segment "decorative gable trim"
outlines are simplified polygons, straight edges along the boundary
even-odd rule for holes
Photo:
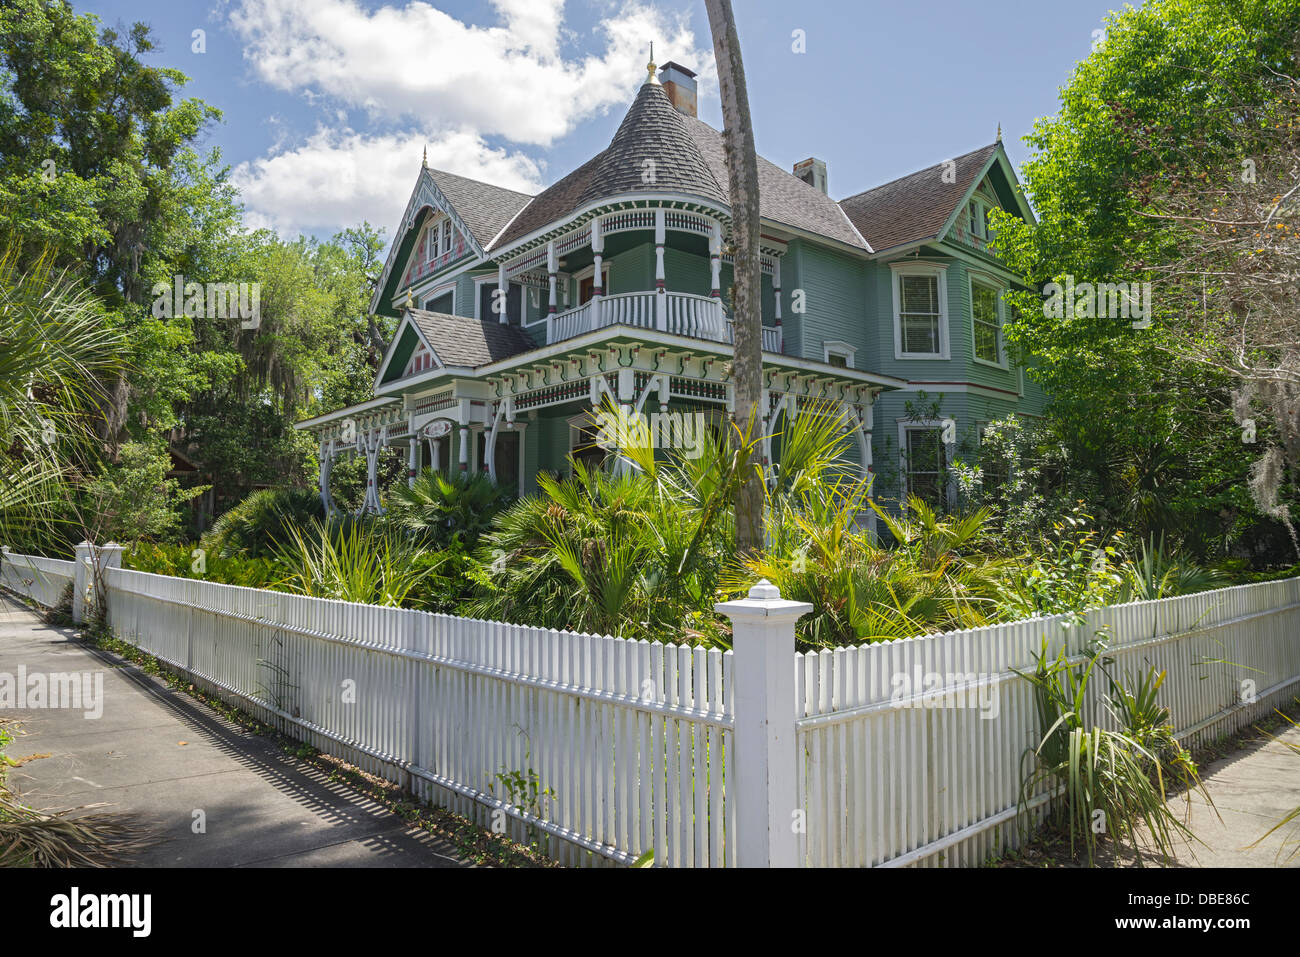
[[[475,238],[472,232],[433,179],[428,167],[422,168],[418,179],[404,212],[398,234],[394,238],[370,304],[370,312],[377,311],[383,294],[400,255],[400,251],[407,234],[419,224],[423,210],[429,208],[447,215],[468,252],[481,261],[485,256],[484,249]],[[421,244],[418,239],[407,258],[419,255]],[[400,267],[405,268],[407,262],[402,262]]]
[[[376,376],[375,383],[376,388],[383,384],[386,380],[395,355],[408,329],[413,331],[419,342],[431,355],[435,368],[443,368],[443,363],[436,351],[418,326],[408,315],[403,317],[386,351],[382,362]]]
[[[1032,224],[1036,219],[1021,191],[1018,179],[1003,146],[999,143],[977,175],[972,178],[969,186],[960,202],[956,204],[948,219],[934,240],[941,241],[950,237],[950,233],[965,214],[972,197],[979,191],[982,184],[988,179],[990,171],[996,166],[1001,169],[1012,187],[1017,206],[1016,210],[1025,221]]]

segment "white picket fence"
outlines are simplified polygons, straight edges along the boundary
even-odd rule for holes
[[[651,849],[657,866],[725,866],[786,859],[812,866],[971,865],[1016,844],[1022,759],[1038,737],[1030,686],[1012,670],[1030,670],[1043,638],[1077,656],[1090,639],[1105,633],[1117,678],[1153,665],[1168,672],[1160,694],[1185,742],[1194,743],[1238,729],[1300,694],[1300,579],[1234,587],[1204,594],[1100,609],[1076,624],[1059,617],[792,657],[793,634],[770,602],[746,600],[750,623],[734,616],[738,651],[725,653],[311,598],[112,568],[104,571],[109,622],[119,635],[240,702],[256,716],[300,739],[480,822],[539,843],[566,864],[630,863]],[[7,555],[0,582],[42,602],[73,577],[74,563]],[[1106,723],[1099,675],[1092,704],[1097,721]],[[40,566],[50,585],[40,586],[22,569]],[[525,787],[507,789],[510,774]]]
[[[14,553],[5,548],[0,556],[0,584],[16,592],[27,596],[47,607],[52,607],[58,604],[67,588],[74,580],[73,562]]]
[[[1090,639],[1107,634],[1108,671],[1122,681],[1153,666],[1167,672],[1158,700],[1169,709],[1179,738],[1189,747],[1236,730],[1300,696],[1300,578],[1095,610],[1077,624],[1063,616],[796,657],[799,805],[809,815],[800,854],[810,866],[976,865],[1016,843],[1023,756],[1040,739],[1030,684],[1013,671],[1031,672],[1043,639],[1048,638],[1053,656],[1064,642],[1068,654],[1081,657]],[[1103,701],[1105,677],[1097,673],[1090,683],[1091,719],[1104,726],[1115,726]]]

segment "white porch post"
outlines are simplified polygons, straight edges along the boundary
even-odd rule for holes
[[[429,426],[426,426],[426,440],[429,446],[430,454],[430,466],[432,471],[437,472],[441,469],[439,438],[427,433]]]
[[[656,330],[667,331],[667,305],[665,279],[665,260],[666,218],[665,210],[661,207],[655,210],[656,289],[655,308]]]
[[[714,219],[709,240],[710,265],[711,269],[711,298],[720,299],[721,244],[721,223]]]
[[[548,317],[554,317],[557,311],[557,286],[558,260],[553,239],[547,246],[547,263],[549,286]]]
[[[525,438],[527,423],[516,422],[511,424],[511,428],[518,435],[517,450],[517,475],[516,479],[517,485],[516,491],[517,497],[522,497],[524,489],[526,458]]]
[[[418,438],[413,432],[409,439],[408,468],[408,487],[414,486],[419,469],[419,445]]]
[[[604,294],[603,283],[603,255],[604,243],[601,225],[601,217],[597,216],[591,221],[591,245],[593,252],[593,294],[591,304],[591,314],[590,329],[601,328],[602,298]]]
[[[319,462],[320,466],[319,479],[319,488],[323,506],[327,516],[333,511],[333,504],[330,492],[330,477],[334,453],[335,442],[332,438],[328,440],[322,440],[320,445]]]
[[[500,304],[499,322],[503,324],[508,322],[508,287],[505,263],[500,263],[498,269],[498,285]]]
[[[798,618],[812,610],[811,604],[782,600],[778,589],[764,579],[751,588],[746,599],[717,604],[714,610],[731,618],[733,630],[734,741],[732,750],[736,786],[737,864],[742,867],[795,867],[800,865],[795,827],[798,806],[797,777],[797,740],[795,706],[794,626]]]
[[[361,513],[372,511],[376,514],[382,514],[383,510],[379,497],[377,487],[377,470],[379,453],[386,443],[387,426],[376,429],[367,430],[364,441],[364,449],[367,460],[367,487]]]
[[[485,455],[486,465],[489,476],[494,483],[496,482],[496,464],[495,457],[496,445],[500,424],[503,418],[505,409],[505,402],[503,399],[497,406],[493,419],[493,423],[485,444]]]

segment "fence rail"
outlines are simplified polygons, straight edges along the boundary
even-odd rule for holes
[[[1022,760],[1039,735],[1030,687],[1016,672],[1030,670],[1043,641],[1076,657],[1095,639],[1105,639],[1109,670],[1119,678],[1154,665],[1168,674],[1159,694],[1184,742],[1195,743],[1241,728],[1300,693],[1300,578],[1095,610],[1077,621],[1063,616],[804,655],[793,653],[792,622],[807,606],[752,597],[718,607],[733,618],[737,651],[725,653],[341,602],[121,569],[109,562],[101,579],[110,624],[118,634],[212,688],[236,697],[261,720],[519,840],[534,840],[567,864],[630,863],[650,850],[659,866],[729,866],[783,859],[814,866],[970,865],[1017,843]],[[51,605],[75,578],[83,589],[92,559],[68,562],[4,553],[0,584]],[[1091,719],[1112,726],[1098,682],[1088,704]]]

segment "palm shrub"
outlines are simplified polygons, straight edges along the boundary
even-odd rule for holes
[[[0,240],[0,540],[19,550],[44,551],[67,539],[69,480],[78,472],[88,471],[95,461],[97,441],[91,426],[109,404],[104,384],[125,368],[126,344],[120,333],[109,326],[100,303],[69,271],[56,269],[49,254],[20,260],[19,244]]]
[[[1227,579],[1219,571],[1202,567],[1177,555],[1166,546],[1164,536],[1153,535],[1142,541],[1137,555],[1124,564],[1121,571],[1122,581],[1117,596],[1119,602],[1150,600],[1195,593],[1221,587]]]
[[[276,553],[278,547],[292,540],[291,530],[324,519],[324,506],[316,490],[301,488],[258,489],[229,509],[218,518],[203,539],[203,545],[208,552],[224,557],[267,558]]]
[[[980,627],[999,619],[998,587],[1009,563],[979,548],[989,519],[987,511],[940,518],[921,498],[910,498],[902,515],[891,515],[876,507],[864,482],[840,480],[795,503],[784,503],[769,510],[774,548],[746,563],[748,573],[773,581],[786,599],[812,603],[814,611],[797,623],[796,634],[802,649],[896,639],[934,632]],[[897,544],[886,548],[859,527],[863,513],[873,508]]]
[[[1139,849],[1147,841],[1167,864],[1177,839],[1194,839],[1190,830],[1169,807],[1167,781],[1202,789],[1196,766],[1174,738],[1168,712],[1155,698],[1165,675],[1150,669],[1136,680],[1135,690],[1128,690],[1106,671],[1100,648],[1093,647],[1082,662],[1071,662],[1063,648],[1052,658],[1045,638],[1032,672],[1018,673],[1032,684],[1040,741],[1024,755],[1020,804],[1022,823],[1029,802],[1037,793],[1059,791],[1052,805],[1052,820],[1069,836],[1072,855],[1081,843],[1090,866],[1095,864],[1101,834]],[[1104,702],[1116,728],[1105,728],[1093,721],[1088,689],[1097,672],[1105,674],[1110,693]]]
[[[287,541],[276,549],[276,561],[286,570],[276,587],[295,593],[367,604],[398,606],[414,603],[419,587],[438,570],[438,565],[422,557],[419,548],[409,539],[374,521],[348,518],[326,521],[312,520],[304,529],[292,524],[286,527]]]
[[[704,436],[696,455],[622,443],[608,465],[593,468],[571,460],[572,475],[563,479],[543,474],[538,480],[541,495],[521,500],[500,516],[497,530],[484,538],[477,575],[480,591],[467,610],[477,616],[656,640],[725,642],[725,630],[712,611],[724,570],[735,560],[731,504],[747,468],[752,468],[756,440],[738,433],[729,437]]]
[[[433,470],[423,470],[410,486],[400,484],[391,489],[388,510],[389,520],[396,525],[418,535],[433,547],[441,549],[456,543],[472,549],[482,535],[492,527],[496,517],[506,506],[510,498],[509,491],[499,486],[485,473],[460,472],[450,477]]]

